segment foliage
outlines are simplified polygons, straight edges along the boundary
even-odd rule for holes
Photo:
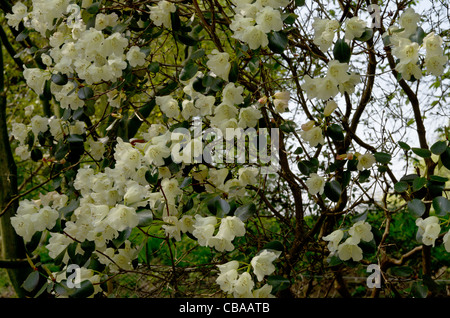
[[[127,285],[142,297],[220,296],[225,297],[327,297],[337,293],[341,296],[423,297],[448,293],[440,281],[450,263],[449,199],[450,155],[448,112],[448,22],[439,15],[419,15],[413,6],[388,4],[375,7],[344,2],[337,6],[316,1],[261,0],[251,1],[52,1],[33,1],[8,6],[2,1],[13,50],[20,50],[4,69],[11,79],[8,92],[8,128],[20,174],[19,208],[10,223],[23,239],[33,271],[21,286],[35,296],[102,297],[121,295],[117,286]],[[369,264],[378,264],[382,285],[369,290],[365,281],[358,285],[344,282],[347,275],[366,278]],[[131,284],[128,280],[134,274],[141,278]],[[440,3],[428,10],[439,12]]]

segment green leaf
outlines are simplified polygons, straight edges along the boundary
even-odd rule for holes
[[[406,151],[410,150],[411,148],[407,143],[400,141],[398,143],[401,148]]]
[[[423,177],[419,177],[415,179],[414,179],[412,188],[413,192],[420,190],[427,182],[427,179]]]
[[[231,68],[229,74],[229,79],[228,77],[229,82],[237,82],[239,75],[239,69],[237,61],[233,61],[231,64]]]
[[[211,213],[220,217],[222,217],[227,214],[228,214],[230,210],[230,206],[228,202],[220,197],[219,195],[218,195],[208,201],[207,203],[207,207],[210,213]]]
[[[94,287],[91,281],[89,280],[85,280],[80,283],[80,287],[78,288],[74,288],[74,293],[73,291],[70,295],[69,293],[69,297],[74,298],[86,298],[90,296],[94,293]]]
[[[444,216],[448,213],[450,212],[450,201],[446,198],[442,196],[438,196],[433,199],[432,204],[435,211],[439,216]]]
[[[313,173],[317,172],[318,166],[318,162],[314,162],[312,159],[311,161],[305,160],[301,160],[303,161],[299,161],[297,165],[301,173],[307,176],[308,176],[312,173]]]
[[[428,178],[430,178],[430,181],[436,181],[434,182],[444,183],[448,181],[449,179],[446,177],[439,176],[435,175],[432,175]]]
[[[408,188],[409,186],[407,182],[403,181],[400,181],[395,184],[394,185],[394,189],[396,192],[401,193],[405,192]]]
[[[264,245],[262,249],[267,249],[279,251],[283,252],[284,251],[284,247],[282,243],[279,241],[272,241]]]
[[[84,142],[84,137],[81,135],[76,134],[72,134],[68,136],[67,140],[69,143]]]
[[[267,283],[272,286],[272,289],[271,294],[275,294],[282,290],[287,289],[290,285],[290,280],[282,276],[276,275],[271,275],[267,277]]]
[[[366,27],[365,30],[361,36],[357,38],[355,38],[356,40],[363,41],[363,42],[367,41],[372,38],[373,34],[373,29],[369,28]]]
[[[391,155],[386,153],[381,152],[377,152],[373,154],[377,162],[383,164],[387,164],[389,163],[391,159]]]
[[[249,203],[239,207],[235,210],[234,215],[236,216],[244,222],[248,220],[249,218],[253,216],[253,215],[256,211],[256,205],[253,203]]]
[[[81,87],[78,92],[78,96],[81,100],[85,100],[93,97],[94,95],[94,93],[92,89],[88,86],[83,86],[85,87]]]
[[[364,170],[360,172],[359,178],[359,182],[362,183],[368,180],[370,176],[370,170]]]
[[[440,159],[444,167],[447,167],[445,168],[450,169],[450,147],[447,147],[445,151],[440,155]]]
[[[341,186],[338,181],[334,180],[325,183],[324,192],[327,198],[334,202],[338,202],[340,198],[340,196],[342,192]]]
[[[340,125],[336,124],[332,124],[327,128],[327,132],[330,138],[332,138],[333,141],[340,141],[344,140],[344,136],[342,127]]]
[[[349,46],[345,41],[344,39],[338,39],[334,47],[333,51],[334,59],[335,59],[342,63],[348,63],[350,60],[351,54],[351,50]]]
[[[22,286],[26,291],[30,292],[32,291],[38,286],[39,282],[39,277],[40,275],[38,271],[36,270],[34,270],[34,271],[30,273],[23,283]]]
[[[412,285],[411,289],[411,293],[413,297],[418,298],[426,298],[428,293],[428,287],[423,284],[423,282],[414,282]]]
[[[295,0],[296,7],[297,6],[304,6],[305,4],[305,0]]]
[[[183,81],[187,81],[193,77],[195,76],[198,71],[199,68],[197,64],[190,62],[188,62],[182,70],[180,74],[180,80]]]
[[[390,273],[393,275],[403,277],[408,277],[414,274],[414,270],[411,267],[407,266],[400,266],[398,267],[393,267],[389,269]]]
[[[416,33],[412,34],[409,39],[413,42],[415,42],[421,45],[426,35],[424,31],[421,27],[418,27],[416,31]]]
[[[146,210],[139,211],[138,210],[137,215],[139,219],[138,227],[146,227],[150,225],[152,223],[153,219],[153,215],[152,211],[146,209]]]
[[[59,72],[56,74],[52,74],[51,78],[52,82],[58,85],[64,85],[68,83],[68,79],[67,75],[63,74]]]
[[[197,50],[190,55],[189,59],[192,60],[196,60],[204,56],[205,54],[205,50],[203,49],[199,49]]]
[[[151,62],[148,67],[148,68],[150,72],[155,74],[159,72],[160,68],[160,64],[157,62]]]
[[[447,148],[447,142],[445,141],[438,141],[432,145],[430,149],[433,154],[440,155],[445,152],[445,151]]]
[[[425,211],[425,204],[419,199],[414,199],[409,202],[408,202],[407,206],[408,210],[413,216],[417,217],[421,217]]]
[[[282,131],[287,133],[294,132],[296,128],[296,126],[295,122],[287,120],[282,125],[281,123],[280,128]]]
[[[427,149],[418,148],[414,148],[414,147],[410,149],[417,155],[423,158],[427,158],[431,157],[431,151]]]
[[[99,10],[101,2],[96,2],[94,3],[87,8],[86,11],[91,14],[96,14]]]
[[[288,42],[288,38],[286,34],[282,32],[273,32],[268,34],[268,38],[269,42],[268,46],[274,53],[278,53],[281,54],[287,48]]]

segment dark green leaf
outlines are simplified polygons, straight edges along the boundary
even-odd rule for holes
[[[438,196],[433,199],[432,204],[435,211],[439,216],[444,216],[448,213],[450,212],[450,201],[446,198],[442,196]]]
[[[231,68],[229,74],[229,79],[228,77],[229,82],[236,82],[238,80],[239,74],[239,69],[237,61],[233,61],[231,64]]]
[[[297,6],[301,6],[305,5],[305,0],[295,0],[296,7]]]
[[[91,5],[86,9],[88,13],[92,14],[96,14],[99,10],[101,2],[99,1],[100,2],[96,2]]]
[[[369,28],[366,27],[365,30],[361,36],[357,38],[355,38],[356,40],[363,41],[363,42],[367,41],[372,38],[373,34],[373,29]]]
[[[253,216],[253,215],[256,211],[256,205],[253,203],[249,203],[239,207],[235,210],[234,215],[241,219],[244,222],[248,220],[249,218]]]
[[[191,54],[189,58],[191,59],[189,60],[196,60],[204,56],[205,54],[205,50],[203,49],[199,49],[197,50]]]
[[[160,66],[161,65],[157,62],[151,62],[148,67],[148,68],[150,72],[155,74],[159,72]]]
[[[381,152],[377,152],[373,154],[377,162],[381,163],[382,164],[387,164],[389,163],[391,159],[391,155],[386,153]]]
[[[434,182],[444,183],[448,181],[449,179],[446,177],[439,176],[435,175],[432,175],[428,178],[430,178],[430,181],[436,181]]]
[[[182,70],[180,74],[180,80],[183,81],[187,81],[193,77],[195,76],[198,71],[199,68],[197,64],[190,62],[188,62]]]
[[[447,142],[445,141],[438,141],[432,145],[430,149],[433,154],[440,155],[445,152],[445,151],[447,148]]]
[[[421,217],[425,211],[425,205],[421,200],[416,198],[416,199],[411,200],[407,205],[408,210],[413,216],[417,217]]]
[[[418,298],[426,298],[428,293],[428,289],[427,286],[424,285],[423,282],[414,282],[412,285],[411,289],[411,293],[413,297]]]
[[[150,225],[152,223],[153,219],[153,215],[152,211],[148,210],[137,211],[137,215],[139,219],[138,227],[146,227]]]
[[[81,100],[85,100],[93,97],[94,95],[94,93],[92,89],[88,86],[83,86],[85,87],[81,87],[78,92],[78,96]]]
[[[400,266],[398,267],[394,267],[390,268],[390,273],[393,275],[403,277],[408,277],[414,274],[414,270],[411,267],[407,266]]]
[[[400,141],[398,143],[399,145],[402,149],[407,151],[411,149],[411,148],[407,143]]]
[[[420,45],[422,44],[423,40],[424,39],[426,35],[424,31],[421,27],[418,27],[415,33],[410,36],[410,40],[419,44]]]
[[[401,181],[394,184],[394,190],[399,193],[401,193],[405,192],[408,188],[409,187],[408,183],[404,181]]]
[[[418,148],[414,148],[414,147],[410,149],[417,155],[423,158],[426,158],[431,157],[431,151],[427,149]]]
[[[364,170],[360,172],[359,178],[359,182],[361,183],[365,182],[369,179],[370,175],[370,170]]]
[[[446,149],[440,156],[441,161],[444,167],[447,167],[445,168],[450,169],[450,147],[447,147]]]
[[[316,166],[316,163],[312,161],[304,160],[298,162],[298,167],[301,173],[307,176],[308,176],[312,173],[318,172],[317,171],[318,167],[318,163]]]
[[[284,247],[282,243],[279,241],[272,241],[264,245],[262,249],[266,249],[279,251],[283,252],[284,251]]]
[[[74,292],[72,292],[69,296],[69,297],[74,298],[86,298],[90,296],[94,293],[94,287],[91,281],[89,280],[85,280],[80,283],[80,287],[78,288],[74,288]]]
[[[334,59],[337,60],[342,63],[348,63],[350,60],[351,54],[351,50],[349,46],[345,41],[344,39],[338,39],[334,47],[333,51]]]
[[[284,132],[291,133],[289,132],[294,132],[296,128],[296,124],[292,121],[286,120],[284,123],[280,125],[280,129]]]
[[[43,157],[42,151],[38,148],[34,148],[33,150],[32,148],[31,155],[31,159],[36,162],[42,159]]]
[[[58,74],[52,74],[51,78],[52,82],[58,85],[64,85],[68,83],[68,79],[67,75],[60,73],[56,73]]]
[[[267,283],[272,286],[272,289],[271,294],[275,294],[282,290],[287,289],[290,285],[290,280],[282,276],[276,275],[271,275],[267,277]]]
[[[413,183],[413,187],[412,188],[413,192],[420,190],[427,182],[427,179],[423,177],[419,177],[415,179],[414,179]]]
[[[330,138],[332,138],[333,141],[340,141],[344,140],[344,136],[343,131],[341,126],[337,124],[332,124],[327,128],[327,132]]]
[[[84,137],[81,135],[76,134],[72,134],[68,136],[67,140],[69,143],[84,142]]]
[[[333,180],[329,182],[326,182],[324,189],[324,192],[327,198],[334,202],[338,202],[340,198],[340,196],[342,192],[341,185],[335,180]]]
[[[283,53],[283,51],[287,48],[288,42],[288,38],[286,34],[282,32],[273,32],[268,34],[268,38],[269,42],[268,47],[275,53]]]
[[[34,270],[34,271],[30,273],[23,283],[22,286],[26,291],[30,292],[32,291],[38,286],[39,282],[39,277],[40,275],[38,271],[36,270]]]

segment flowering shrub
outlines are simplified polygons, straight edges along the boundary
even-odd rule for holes
[[[150,261],[141,254],[156,237],[172,251],[172,246],[190,240],[214,253],[212,263],[194,265],[212,268],[217,286],[226,297],[271,297],[293,293],[305,253],[316,253],[323,263],[330,267],[376,263],[384,271],[418,254],[416,250],[397,260],[386,250],[392,214],[404,209],[416,218],[418,246],[425,251],[442,244],[446,252],[450,252],[448,182],[450,151],[447,134],[429,146],[417,97],[419,80],[448,82],[447,57],[443,39],[437,31],[421,29],[421,16],[411,8],[397,8],[393,20],[372,28],[364,17],[363,9],[349,4],[350,15],[328,14],[318,4],[287,0],[205,1],[32,1],[29,7],[18,1],[6,16],[9,25],[28,37],[36,37],[45,44],[32,54],[42,65],[24,65],[23,79],[36,94],[50,100],[55,109],[44,117],[33,112],[28,121],[11,124],[17,158],[41,163],[47,168],[39,195],[21,199],[16,215],[11,218],[12,227],[23,239],[31,256],[40,241],[56,266],[41,271],[47,278],[39,290],[38,282],[24,284],[28,291],[47,292],[60,296],[80,296],[79,292],[68,284],[67,269],[72,263],[82,267],[82,296],[96,296],[109,293],[102,283],[117,275],[138,270],[141,263]],[[404,92],[415,117],[406,127],[416,124],[420,145],[411,147],[393,132],[381,132],[382,141],[368,138],[356,128],[378,94],[385,94],[374,90],[375,78],[390,75]],[[391,168],[401,148],[408,162],[412,153],[424,160],[425,168],[416,167],[417,173],[398,173]],[[383,223],[371,226],[368,210],[383,215]],[[177,275],[179,260],[172,256],[171,275]],[[313,13],[303,26],[306,12]],[[394,204],[388,197],[403,200]],[[422,274],[432,276],[430,267]],[[431,257],[424,252],[424,264]]]

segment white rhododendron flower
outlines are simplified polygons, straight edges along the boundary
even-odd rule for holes
[[[400,16],[399,20],[398,21],[401,27],[404,28],[405,37],[407,37],[415,32],[417,28],[417,24],[420,20],[421,18],[420,14],[416,13],[413,8],[407,8]]]
[[[440,76],[444,73],[445,66],[448,60],[448,57],[444,55],[427,55],[425,58],[425,62],[424,64],[427,70],[427,72],[435,76]],[[416,78],[420,78],[421,77],[416,77],[413,72],[413,74]]]
[[[435,242],[435,241],[439,235],[441,230],[438,217],[434,216],[430,216],[425,219],[419,218],[416,220],[416,224],[418,227],[418,233],[422,238],[422,243],[425,245],[429,245],[434,246]]]
[[[239,267],[239,262],[234,260],[224,264],[218,265],[217,266],[219,269],[220,273],[216,280],[216,282],[224,292],[231,293],[233,292],[234,284],[237,279],[239,275],[237,271]]]
[[[107,224],[117,231],[122,231],[128,228],[133,228],[137,226],[139,222],[139,218],[134,208],[125,206],[125,205],[118,204],[110,210],[109,214],[105,220]]]
[[[372,228],[370,224],[364,221],[358,221],[349,229],[349,233],[353,238],[359,242],[361,240],[368,242],[372,240],[374,236],[372,232],[371,233],[371,228]]]
[[[28,12],[28,10],[26,6],[21,1],[17,1],[11,9],[12,13],[7,13],[5,16],[8,21],[7,22],[10,26],[17,30],[19,29],[19,25],[22,20],[27,16]]]
[[[361,37],[364,32],[367,25],[366,26],[366,21],[363,20],[358,17],[352,17],[346,21],[345,28],[345,39],[349,40],[353,40],[355,38]]]
[[[358,160],[357,169],[361,171],[361,170],[368,169],[373,166],[376,162],[376,160],[373,154],[369,153],[367,153],[363,155],[358,155],[357,158]]]
[[[344,232],[341,230],[339,229],[334,231],[328,235],[324,237],[322,237],[322,239],[329,242],[327,246],[330,251],[330,252],[334,253],[333,252],[337,251],[339,244],[342,239],[344,235]]]
[[[450,253],[450,230],[444,235],[443,239],[443,243],[446,251]]]
[[[157,96],[155,100],[156,100],[156,104],[160,107],[161,111],[168,117],[170,118],[174,118],[178,117],[180,113],[180,109],[178,105],[178,103],[172,96],[168,95],[164,96]]]
[[[209,69],[217,76],[225,80],[226,81],[228,81],[229,74],[231,67],[231,65],[229,61],[229,54],[225,52],[220,52],[216,49],[213,49],[211,53],[207,55],[208,60],[206,64]]]
[[[353,237],[348,237],[345,242],[339,245],[337,250],[338,256],[342,261],[345,261],[351,259],[356,262],[360,261],[363,257],[362,249],[356,244],[360,241]]]
[[[233,290],[234,297],[241,298],[247,298],[252,296],[252,290],[255,284],[249,272],[243,272],[245,273],[240,274],[238,278],[239,279],[236,279],[234,283]]]
[[[233,83],[228,83],[224,88],[222,93],[223,95],[223,103],[230,105],[238,105],[244,102],[244,98],[242,95],[243,91],[243,87],[241,86],[237,86]]]
[[[265,249],[256,256],[252,258],[251,263],[252,268],[254,273],[259,281],[262,281],[265,276],[271,274],[275,271],[275,267],[272,262],[278,258],[280,254],[273,251],[267,250]]]
[[[132,46],[129,50],[126,55],[126,57],[132,67],[141,66],[145,64],[145,57],[146,57],[145,53],[141,52],[140,48],[137,46]]]
[[[321,195],[323,194],[325,185],[325,179],[317,174],[318,173],[311,173],[308,180],[306,180],[305,184],[306,184],[308,188],[308,192],[312,195],[318,194]]]
[[[322,129],[318,126],[317,126],[305,131],[301,131],[300,134],[302,138],[303,139],[309,143],[311,147],[315,147],[320,144],[324,145],[324,138],[322,133]]]
[[[33,89],[35,93],[39,95],[43,93],[45,81],[49,79],[50,79],[51,74],[46,71],[38,68],[28,68],[24,67],[24,69],[23,74],[28,86]]]
[[[246,230],[245,229],[245,224],[236,216],[228,216],[224,218],[221,221],[217,235],[222,237],[230,241],[231,241],[236,237],[240,237],[244,235],[245,235]]]
[[[327,102],[325,107],[324,110],[324,116],[330,116],[337,107],[338,109],[338,107],[337,103],[333,100],[331,100]]]
[[[163,26],[167,28],[171,29],[172,25],[171,24],[171,16],[170,14],[176,11],[176,8],[174,4],[170,2],[163,0],[158,2],[156,6],[151,6],[150,9],[150,18],[156,26]]]
[[[269,6],[267,6],[258,12],[258,13],[255,20],[258,25],[261,26],[261,30],[266,33],[268,33],[272,31],[279,31],[281,30],[283,26],[283,22],[281,16],[280,10],[276,10]]]
[[[239,119],[238,126],[242,128],[253,127],[257,126],[258,122],[262,117],[261,111],[260,110],[250,106],[250,107],[241,108],[239,114]]]

